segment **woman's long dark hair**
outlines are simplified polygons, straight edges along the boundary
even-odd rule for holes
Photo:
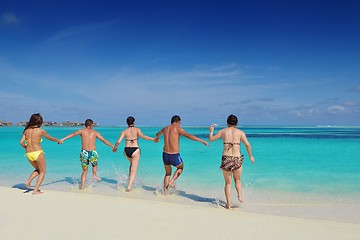
[[[26,125],[24,131],[24,132],[29,128],[33,128],[40,127],[42,125],[43,121],[43,119],[41,115],[39,114],[41,113],[34,113],[36,114],[32,114],[29,121]]]

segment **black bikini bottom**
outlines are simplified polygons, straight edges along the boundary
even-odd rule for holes
[[[140,148],[138,147],[125,147],[124,150],[125,153],[128,158],[131,158],[133,153],[138,149]]]

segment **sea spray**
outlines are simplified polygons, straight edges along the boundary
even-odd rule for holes
[[[77,178],[73,177],[71,178],[72,180],[72,184],[69,189],[71,190],[69,191],[75,191],[79,190],[80,186],[80,180]]]

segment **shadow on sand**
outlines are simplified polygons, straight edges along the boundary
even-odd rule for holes
[[[187,193],[186,191],[180,190],[175,190],[175,194],[178,196],[186,198],[196,202],[205,203],[209,203],[213,205],[220,206],[225,206],[226,202],[219,199],[205,197],[191,193]],[[58,180],[52,182],[46,183],[41,185],[43,186],[50,185],[62,182],[66,182],[72,185],[78,184],[78,180],[72,177],[65,177],[64,179]],[[102,180],[99,182],[103,182],[109,184],[114,185],[114,189],[118,189],[118,181],[114,179],[110,179],[108,178],[102,177]],[[16,188],[21,190],[25,190],[24,193],[28,193],[34,189],[32,188],[27,188],[24,183],[18,183],[20,184],[16,184],[11,188]],[[154,187],[143,185],[142,184],[141,188],[146,191],[155,193],[158,189]]]
[[[27,188],[25,184],[26,183],[20,183],[18,184],[14,184],[16,185],[12,186],[12,188],[21,189],[19,190],[24,190],[23,194],[24,193],[28,193],[33,191],[35,189],[31,188]]]

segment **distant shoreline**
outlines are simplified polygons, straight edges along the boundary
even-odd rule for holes
[[[70,121],[66,121],[58,123],[54,121],[44,121],[42,125],[43,126],[49,126],[72,127],[83,126],[86,125],[82,122]],[[25,121],[21,121],[15,124],[9,121],[0,121],[0,126],[5,126],[3,127],[9,126],[7,127],[16,126],[26,126],[27,122]]]

